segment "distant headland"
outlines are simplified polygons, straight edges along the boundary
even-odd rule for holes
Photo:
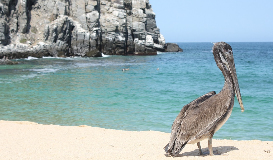
[[[157,51],[164,52],[180,52],[184,51],[176,44],[172,43],[165,43],[165,39],[156,24],[155,15],[148,0],[54,0],[45,1],[43,0],[23,0],[19,1],[15,0],[0,1],[0,58],[6,57],[10,59],[17,58],[26,58],[30,56],[39,58],[44,56],[63,57],[73,56],[94,57],[101,57],[102,53],[106,55],[156,55]]]

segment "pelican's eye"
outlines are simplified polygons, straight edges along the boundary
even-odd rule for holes
[[[233,59],[233,51],[232,50],[228,50],[226,53],[226,58],[231,59],[229,60]]]

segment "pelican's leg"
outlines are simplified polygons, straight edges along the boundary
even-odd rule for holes
[[[199,149],[199,154],[202,155],[203,155],[202,152],[200,142],[198,142],[197,145]]]
[[[208,141],[208,146],[210,154],[210,156],[213,156],[212,141],[212,139],[211,137]]]

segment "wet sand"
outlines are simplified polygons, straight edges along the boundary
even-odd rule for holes
[[[43,125],[31,122],[0,121],[0,160],[11,160],[15,159],[36,160],[40,159],[43,160],[47,159],[54,160],[70,160],[79,159],[83,160],[90,159],[108,159],[124,159],[128,160],[139,159],[147,159],[151,160],[156,159],[176,160],[183,159],[220,160],[224,159],[241,160],[267,159],[268,160],[273,159],[273,141],[261,141],[257,140],[245,141],[223,140],[217,140],[213,139],[213,146],[214,156],[209,156],[207,140],[201,141],[202,150],[205,155],[200,157],[197,144],[190,144],[185,146],[178,158],[166,157],[163,147],[168,143],[169,139],[170,133],[166,133],[153,131],[143,131],[139,132],[133,131],[125,131],[106,129],[87,126],[69,126],[47,125]]]

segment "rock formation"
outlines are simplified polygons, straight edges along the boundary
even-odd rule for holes
[[[18,62],[15,62],[10,60],[6,57],[5,56],[1,59],[0,60],[0,65],[11,65],[18,64]]]
[[[25,58],[29,56],[37,57],[48,56],[83,56],[92,57],[101,56],[101,52],[108,55],[152,55],[157,54],[157,51],[172,51],[169,49],[173,48],[177,51],[182,51],[165,44],[165,40],[156,24],[155,15],[148,0],[0,0],[0,58],[6,56],[10,58]]]

